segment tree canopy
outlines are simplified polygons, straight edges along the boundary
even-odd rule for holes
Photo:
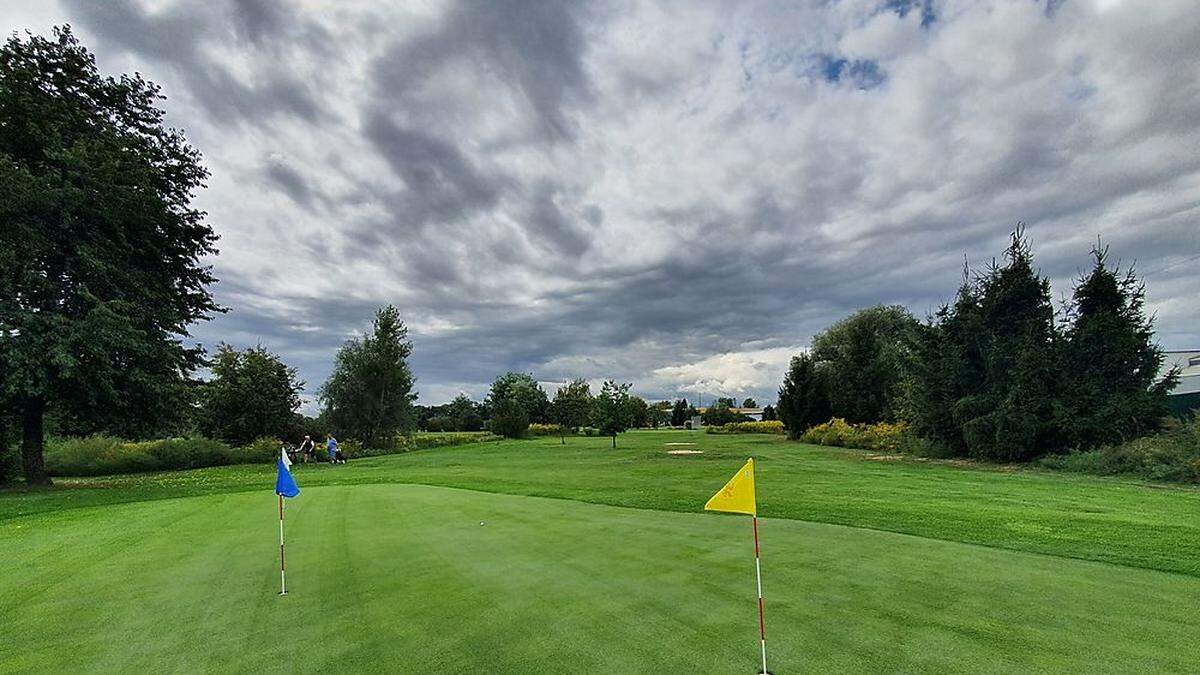
[[[1020,227],[1013,233],[1002,263],[994,263],[973,278],[966,274],[954,302],[941,308],[915,336],[906,396],[907,416],[915,431],[951,452],[999,461],[1024,461],[1046,454],[1119,442],[1157,429],[1166,410],[1165,395],[1174,380],[1155,381],[1164,355],[1153,341],[1151,321],[1145,316],[1143,288],[1130,270],[1121,275],[1107,266],[1105,249],[1095,249],[1093,269],[1077,283],[1062,326],[1056,323],[1049,282],[1036,272],[1030,245]]]
[[[51,39],[28,34],[10,37],[0,49],[0,212],[0,373],[0,397],[21,413],[23,469],[29,483],[49,483],[43,460],[44,417],[49,409],[82,421],[103,418],[116,425],[127,424],[138,434],[185,408],[186,379],[202,362],[202,349],[184,344],[189,325],[218,311],[208,288],[215,278],[201,260],[215,252],[216,235],[191,201],[208,176],[199,155],[180,131],[164,127],[160,88],[138,76],[102,77],[91,54],[66,27],[54,29]]]
[[[559,388],[550,407],[550,416],[553,421],[561,426],[564,432],[563,438],[565,444],[565,431],[574,430],[587,424],[591,414],[593,401],[590,386],[587,381],[581,378],[577,378]]]
[[[484,404],[494,414],[494,409],[498,402],[505,399],[513,399],[520,404],[530,422],[546,422],[549,408],[549,400],[544,390],[531,374],[513,372],[509,372],[496,378],[493,382]]]
[[[603,383],[600,393],[595,397],[593,412],[595,422],[602,435],[611,435],[613,447],[616,447],[616,435],[628,429],[631,423],[631,408],[629,391],[632,386],[631,382],[619,384],[611,380],[607,380]]]
[[[295,369],[285,365],[278,356],[259,346],[239,351],[226,344],[220,344],[211,365],[213,378],[202,387],[199,427],[206,435],[235,444],[244,444],[260,437],[286,438],[297,425],[293,415],[300,404],[299,393],[304,385],[297,378]]]
[[[677,399],[671,409],[670,425],[677,427],[682,427],[689,420],[689,403],[684,399]]]
[[[816,370],[816,365],[811,355],[806,352],[793,357],[790,361],[789,369],[779,390],[776,413],[779,419],[783,421],[790,437],[797,438],[810,427],[828,420],[830,415],[828,396],[823,383]]]
[[[416,420],[413,408],[415,380],[407,362],[412,350],[412,344],[407,338],[407,330],[395,306],[389,305],[377,311],[371,334],[347,340],[337,354],[333,373],[321,388],[320,397],[325,406],[325,412],[334,432],[349,439],[357,440],[370,447],[392,447],[398,434],[409,433],[416,428]]]
[[[1063,435],[1070,446],[1087,449],[1122,442],[1158,429],[1162,418],[1167,415],[1166,394],[1174,385],[1174,374],[1161,381],[1156,381],[1164,355],[1153,339],[1153,322],[1145,313],[1144,286],[1131,267],[1123,271],[1109,267],[1107,263],[1108,248],[1099,244],[1093,250],[1093,268],[1076,283],[1064,338],[1063,390],[1071,397],[1070,414],[1063,416]]]
[[[872,423],[895,420],[897,416],[908,346],[918,323],[904,307],[877,305],[856,312],[836,322],[813,338],[811,353],[820,375],[828,380],[827,390],[832,415],[843,418],[852,423]]]

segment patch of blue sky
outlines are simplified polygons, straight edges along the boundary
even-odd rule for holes
[[[920,11],[921,27],[927,28],[937,21],[937,15],[933,0],[885,0],[880,10],[894,12],[903,18],[915,10]],[[1052,3],[1056,0],[1048,0]]]

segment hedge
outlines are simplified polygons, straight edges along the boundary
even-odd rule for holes
[[[271,463],[278,459],[283,443],[275,438],[260,438],[243,447],[232,447],[220,441],[201,437],[186,437],[136,442],[105,435],[95,435],[90,437],[49,439],[44,449],[47,469],[52,476],[91,476],[188,469],[235,464]],[[359,443],[347,440],[338,443],[343,455],[349,458],[372,456],[495,440],[499,437],[487,433],[460,432],[456,433],[432,433],[398,437],[393,448],[365,450]],[[325,447],[318,441],[316,451],[319,460],[326,460]]]
[[[710,426],[706,428],[706,432],[712,434],[777,434],[781,435],[786,433],[783,422],[776,420],[770,421],[756,421],[728,423],[720,426]]]

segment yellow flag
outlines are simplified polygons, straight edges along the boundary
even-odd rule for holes
[[[754,465],[752,457],[745,464],[705,505],[703,509],[708,510],[756,515],[756,507],[754,477]]]

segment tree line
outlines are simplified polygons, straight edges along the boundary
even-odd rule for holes
[[[1000,461],[1028,461],[1046,455],[1122,442],[1158,431],[1168,413],[1166,396],[1176,381],[1173,372],[1159,380],[1164,354],[1154,340],[1153,321],[1145,312],[1145,286],[1131,268],[1111,265],[1108,248],[1098,243],[1092,250],[1092,267],[1074,283],[1070,297],[1055,309],[1049,281],[1036,270],[1031,244],[1019,225],[1001,259],[975,271],[965,267],[963,281],[953,299],[920,322],[901,306],[876,306],[854,313],[813,337],[809,351],[793,357],[779,391],[778,412],[793,438],[834,416],[852,423],[906,422],[917,437],[943,454]]]

